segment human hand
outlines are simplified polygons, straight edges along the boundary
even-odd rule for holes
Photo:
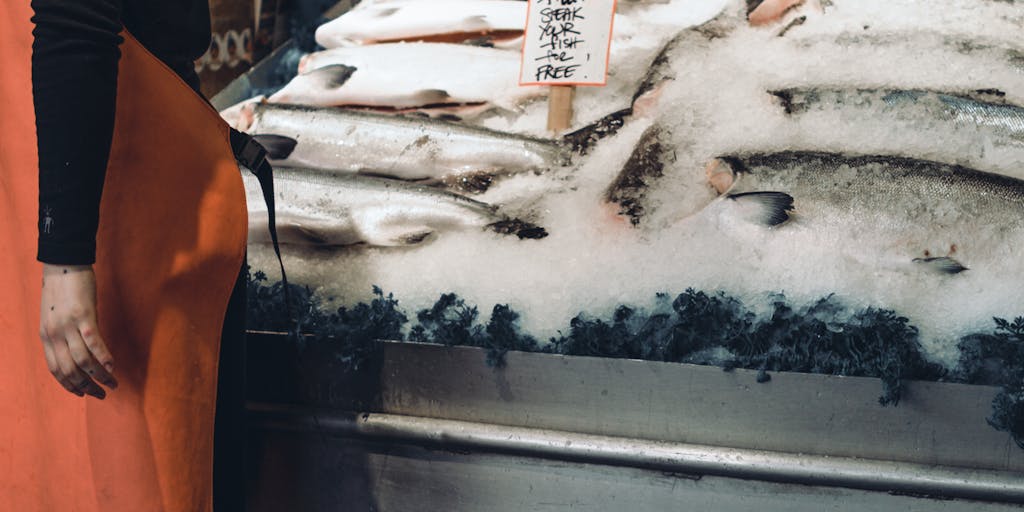
[[[113,375],[113,359],[99,332],[96,309],[96,290],[95,275],[91,265],[77,266],[44,264],[40,322],[40,335],[48,368],[61,385],[70,392],[81,397],[87,394],[103,400],[107,393],[97,383],[101,383],[114,390],[118,384]]]

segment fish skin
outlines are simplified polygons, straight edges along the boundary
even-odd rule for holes
[[[275,168],[274,176],[276,225],[281,243],[311,246],[347,246],[359,244],[383,247],[413,245],[446,233],[489,230],[522,238],[543,238],[548,233],[541,227],[502,215],[494,206],[434,188],[389,179],[337,174],[305,169]],[[251,173],[243,173],[249,209],[249,243],[268,243],[267,212],[259,182]]]
[[[544,93],[541,87],[518,87],[519,53],[475,46],[439,43],[389,43],[383,44],[332,49],[307,55],[301,64],[300,74],[270,98],[270,102],[323,106],[355,105],[391,108],[409,108],[441,104],[475,104],[484,103],[514,110],[520,103]],[[353,69],[340,85],[332,81],[333,75],[342,75],[345,68]],[[327,66],[345,66],[336,73],[320,71]]]
[[[947,273],[956,264],[970,270],[1019,260],[1018,250],[1024,243],[1024,181],[1009,177],[941,163],[889,156],[856,156],[811,152],[783,152],[770,154],[730,155],[720,159],[730,167],[735,179],[732,187],[704,210],[731,216],[729,197],[751,192],[776,191],[793,197],[793,219],[775,228],[779,230],[812,230],[847,254],[869,265],[915,265],[922,268],[924,262],[939,263],[938,270]]]
[[[800,115],[817,106],[824,106],[832,108],[866,108],[879,107],[882,113],[891,114],[900,120],[947,120],[961,127],[974,127],[987,134],[995,144],[1024,144],[1024,108],[1000,101],[1001,91],[975,91],[974,96],[916,90],[829,89],[825,88],[805,89],[795,88],[771,91],[780,101],[787,114]]]
[[[870,32],[845,32],[823,36],[819,34],[792,38],[793,43],[798,47],[810,50],[823,42],[848,47],[860,46],[875,49],[881,52],[912,47],[929,47],[937,45],[946,50],[969,56],[975,56],[1005,62],[1008,69],[1024,74],[1024,49],[1015,46],[1017,41],[1010,42],[980,38],[969,39],[959,36],[924,32],[888,31]]]
[[[672,149],[663,141],[662,130],[658,125],[652,125],[645,130],[629,158],[616,178],[605,191],[604,198],[606,202],[618,206],[617,214],[627,217],[632,226],[638,226],[645,213],[645,199],[647,190],[655,181],[663,176],[666,160],[670,159]]]
[[[392,116],[338,109],[269,104],[262,104],[255,107],[254,120],[248,131],[254,135],[283,136],[299,143],[286,155],[276,155],[271,150],[272,164],[285,166],[320,169],[351,173],[364,173],[426,183],[459,182],[466,178],[481,174],[498,175],[546,171],[570,163],[568,150],[553,141],[505,133],[461,124],[414,117]]]
[[[385,3],[352,10],[333,20],[320,26],[316,31],[316,41],[326,48],[399,41],[414,41],[446,35],[453,39],[459,34],[463,34],[465,39],[485,37],[489,34],[514,33],[520,37],[526,24],[526,2],[507,0],[435,0],[428,2]]]

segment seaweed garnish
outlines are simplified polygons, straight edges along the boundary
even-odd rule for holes
[[[539,351],[539,346],[537,340],[531,336],[521,333],[518,324],[519,314],[511,309],[508,305],[494,305],[491,317],[485,330],[487,335],[483,340],[483,346],[487,351],[487,365],[499,368],[506,365],[505,357],[508,352],[514,350],[518,351],[535,352]]]
[[[1024,316],[1010,321],[996,318],[994,332],[969,335],[959,340],[960,365],[951,373],[923,356],[917,329],[895,311],[873,308],[852,311],[834,295],[797,307],[782,294],[771,295],[768,313],[757,314],[736,298],[721,292],[710,293],[689,289],[671,300],[669,295],[659,294],[651,307],[619,306],[606,316],[581,313],[572,319],[568,329],[544,344],[521,330],[518,313],[508,305],[495,305],[487,322],[481,320],[478,308],[452,293],[442,294],[432,307],[417,312],[407,338],[412,341],[484,348],[489,366],[503,367],[508,351],[521,351],[715,365],[727,371],[738,368],[757,370],[757,382],[769,382],[772,372],[797,372],[880,378],[883,387],[879,404],[896,406],[905,392],[905,380],[947,381],[1003,387],[994,400],[989,425],[1006,432],[1024,449]],[[292,311],[286,311],[279,282],[268,286],[266,275],[258,272],[248,278],[249,329],[286,332],[291,317],[303,324],[302,345],[316,344],[319,353],[326,350],[336,370],[357,370],[379,347],[379,340],[404,340],[409,321],[395,297],[374,286],[372,301],[327,312],[323,302],[307,288],[291,284]]]
[[[996,430],[1008,432],[1019,447],[1024,448],[1024,317],[1016,317],[1012,323],[1002,318],[994,318],[996,329],[992,334],[977,334],[963,338],[958,346],[961,352],[960,364],[957,369],[957,380],[974,384],[998,385],[1003,388],[994,398],[992,404],[992,414],[986,421]]]
[[[372,288],[374,297],[369,304],[360,303],[351,308],[340,307],[326,319],[326,331],[331,333],[330,342],[339,345],[336,357],[346,366],[356,370],[364,363],[377,348],[378,342],[382,340],[401,340],[403,327],[408,321],[406,315],[401,312],[392,294],[385,295],[378,286]]]
[[[745,368],[751,365],[746,361],[760,353],[752,337],[755,315],[744,307],[740,301],[721,292],[713,295],[692,289],[688,289],[672,301],[672,310],[675,315],[672,327],[671,337],[662,360],[666,361],[696,364],[718,364],[729,370],[740,367]]]
[[[738,368],[757,370],[757,382],[769,382],[771,371],[783,371],[880,378],[884,390],[878,401],[883,405],[897,405],[903,391],[904,379],[939,380],[945,373],[939,365],[927,362],[921,353],[917,329],[892,311],[870,308],[848,315],[844,306],[833,297],[826,297],[808,307],[796,309],[790,306],[783,295],[774,295],[771,315],[762,321],[738,300],[723,293],[711,294],[689,289],[672,301],[670,314],[655,306],[654,312],[642,314],[623,305],[616,309],[610,322],[580,314],[572,320],[568,334],[551,341],[555,351],[561,354],[627,358],[722,366],[726,372]]]
[[[521,332],[518,324],[519,314],[506,305],[494,305],[490,319],[485,327],[478,322],[478,308],[465,305],[465,301],[454,294],[442,294],[431,308],[422,310],[416,314],[419,324],[413,327],[410,334],[410,341],[439,343],[450,346],[456,345],[482,348],[486,350],[488,367],[502,367],[506,365],[505,357],[508,351],[518,351],[535,352],[542,351],[536,339]]]
[[[350,308],[341,307],[331,312],[325,312],[321,300],[307,287],[291,284],[289,289],[292,299],[292,311],[288,312],[281,290],[282,284],[278,282],[269,286],[264,284],[267,280],[265,273],[257,272],[248,276],[248,298],[247,329],[260,331],[287,332],[293,327],[288,319],[297,318],[301,335],[294,337],[302,350],[311,344],[330,345],[335,358],[341,365],[340,370],[358,370],[378,348],[379,340],[403,340],[402,331],[408,319],[398,306],[398,302],[391,294],[385,295],[379,287],[373,286],[373,299],[368,303],[360,303]]]
[[[481,335],[482,327],[476,323],[478,318],[478,311],[476,307],[467,306],[464,300],[453,293],[442,294],[431,308],[422,310],[416,314],[419,324],[413,327],[409,337],[411,341],[422,342],[440,342],[446,345],[457,345],[476,346],[475,339]]]
[[[821,299],[809,307],[795,310],[786,304],[781,294],[774,302],[774,310],[771,319],[759,325],[752,337],[761,349],[766,348],[761,369],[769,371],[786,371],[851,376],[877,377],[883,381],[883,393],[879,400],[880,405],[897,405],[903,392],[903,381],[908,379],[939,380],[945,373],[941,366],[926,361],[921,352],[917,329],[908,323],[908,319],[888,310],[869,308],[855,312],[847,318],[843,312],[846,308],[832,296]],[[751,367],[757,362],[755,358],[748,362],[746,367]]]
[[[482,324],[477,307],[451,293],[441,295],[432,307],[419,311],[408,338],[412,341],[485,348],[489,366],[502,367],[508,351],[549,352],[565,355],[623,358],[722,366],[726,371],[738,368],[758,370],[758,382],[770,381],[770,372],[783,371],[881,378],[884,390],[878,401],[884,405],[898,405],[906,379],[935,380],[945,377],[941,366],[927,362],[921,353],[917,329],[892,311],[869,308],[851,313],[834,296],[825,297],[807,307],[793,308],[782,294],[772,296],[772,313],[762,319],[737,299],[722,292],[711,294],[689,288],[669,303],[667,294],[657,295],[654,307],[645,310],[620,304],[607,319],[581,313],[571,320],[569,329],[542,347],[535,338],[519,329],[519,314],[507,305],[495,305],[486,324]],[[332,343],[336,358],[347,368],[357,368],[370,356],[377,340],[400,340],[408,318],[398,309],[398,301],[375,286],[373,301],[325,314],[308,288],[296,287],[293,316],[301,321],[306,342]],[[249,328],[273,330],[286,326],[281,317],[283,307],[276,298],[277,286],[263,287],[264,275],[257,273],[250,283],[250,318],[258,319]]]

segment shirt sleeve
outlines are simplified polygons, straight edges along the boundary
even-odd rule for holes
[[[112,140],[121,38],[121,0],[32,0],[34,37],[32,57],[32,77],[39,162],[39,217],[38,260],[52,264],[94,264],[100,199]]]

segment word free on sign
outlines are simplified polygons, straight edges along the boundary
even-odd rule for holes
[[[529,4],[520,76],[520,85],[606,85],[608,61],[616,0],[526,0]]]

